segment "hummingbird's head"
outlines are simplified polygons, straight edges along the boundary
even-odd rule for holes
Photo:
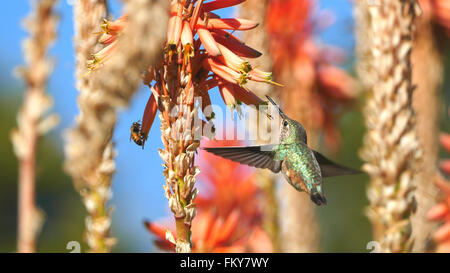
[[[283,113],[281,109],[270,97],[266,95],[270,102],[277,108],[282,119],[280,127],[280,143],[301,142],[307,144],[307,136],[305,128],[298,122],[288,117]]]

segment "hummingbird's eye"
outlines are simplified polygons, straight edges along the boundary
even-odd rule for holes
[[[288,126],[288,122],[286,121],[287,120],[283,121],[283,126],[287,127]]]

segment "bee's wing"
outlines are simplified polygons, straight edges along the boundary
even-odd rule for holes
[[[313,151],[315,157],[320,166],[322,177],[328,177],[346,175],[359,174],[362,172],[361,171],[342,166],[333,162],[318,152],[317,151]]]
[[[243,164],[259,168],[266,168],[276,173],[281,170],[281,161],[275,160],[275,152],[273,151],[274,145],[263,145],[261,146],[256,146],[234,147],[208,147],[202,148],[205,150],[218,156]]]

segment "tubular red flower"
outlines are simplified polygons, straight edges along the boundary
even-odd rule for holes
[[[225,84],[227,83],[223,84],[219,84],[219,90],[223,100],[226,105],[228,106],[233,110],[238,104],[238,102],[234,96],[233,88],[231,84]]]
[[[220,16],[215,13],[211,12],[205,12],[206,18],[211,19],[211,18],[216,19],[220,18]]]
[[[241,74],[228,67],[224,65],[219,63],[213,59],[211,58],[205,58],[202,63],[203,67],[206,69],[211,71],[224,80],[229,82],[232,83],[236,83],[242,85],[244,85],[247,81],[246,75]]]
[[[445,203],[441,203],[436,205],[427,213],[427,218],[432,221],[443,220],[444,220],[447,215],[450,214],[450,209]]]
[[[231,239],[239,220],[239,213],[237,210],[233,210],[227,217],[224,221],[221,219],[216,220],[213,227],[209,237],[206,243],[209,245],[218,245],[225,244],[227,240]]]
[[[438,242],[443,242],[450,239],[450,221],[439,228],[435,233],[433,237],[434,240]]]
[[[253,81],[259,82],[263,82],[273,84],[279,86],[283,86],[282,84],[275,82],[272,79],[272,73],[270,72],[265,72],[258,69],[253,69],[248,73],[249,77],[248,78]]]
[[[197,246],[207,241],[210,236],[211,231],[213,230],[214,220],[213,215],[210,213],[205,213],[200,216],[200,217],[196,219],[194,224],[196,229],[198,232],[192,235],[192,239],[194,243],[195,241]]]
[[[443,178],[438,178],[435,182],[436,185],[444,194],[449,196],[450,199],[450,182],[448,182],[442,179]],[[450,203],[449,204],[450,206]]]
[[[103,33],[99,39],[98,42],[106,45],[111,43],[115,41],[117,39],[117,35],[115,33],[115,35],[104,33]]]
[[[450,174],[450,159],[446,159],[448,160],[444,160],[438,165],[440,165],[440,169],[444,172],[448,174]]]
[[[204,4],[202,3],[204,2],[203,0],[199,0],[196,5],[194,9],[193,14],[190,21],[190,28],[193,30],[197,24],[200,15],[200,11],[201,11]]]
[[[141,132],[144,136],[144,140],[147,139],[148,134],[153,123],[158,109],[157,108],[157,104],[154,96],[153,93],[152,93],[148,101],[143,115],[142,122]]]
[[[236,84],[228,84],[233,93],[234,97],[241,101],[245,104],[248,105],[252,105],[258,108],[259,108],[260,105],[266,104],[266,103],[252,92],[247,90],[240,86]]]
[[[221,56],[217,57],[220,61],[230,68],[238,72],[247,73],[251,70],[252,70],[252,66],[248,63],[250,62],[245,61],[235,54],[230,50],[226,47],[218,43],[217,45],[221,53]]]
[[[184,1],[182,2],[178,2],[177,0],[176,9],[177,13],[175,22],[174,35],[173,39],[174,39],[173,43],[177,45],[179,41],[181,36],[182,26],[183,25],[182,23],[183,5]]]
[[[440,136],[440,143],[443,148],[450,152],[450,134],[442,133]]]
[[[196,27],[199,39],[201,40],[202,44],[209,55],[214,56],[218,56],[221,54],[219,49],[210,31],[205,27],[203,23],[199,23]],[[199,22],[201,21],[200,19]]]
[[[170,7],[170,16],[168,24],[167,36],[167,40],[169,47],[170,50],[174,50],[174,46],[176,48],[181,36],[182,26],[182,21],[183,3],[178,1],[174,1],[176,2]]]
[[[214,10],[220,9],[237,5],[245,1],[246,0],[214,0],[216,1],[212,1],[203,4],[203,10],[204,12],[208,12]]]
[[[181,37],[181,41],[183,48],[183,56],[185,66],[188,62],[188,59],[194,57],[194,45],[192,31],[188,22],[184,20],[183,25],[183,27]]]
[[[253,77],[256,78],[259,80],[264,81],[268,81],[272,80],[272,73],[270,72],[266,72],[256,68],[249,72],[249,74]]]
[[[107,60],[109,60],[116,47],[117,47],[118,42],[117,40],[108,45],[98,52],[94,54],[92,54],[92,59],[87,61],[87,68],[91,71],[92,71],[98,68],[100,64],[104,64]]]
[[[224,30],[218,29],[214,29],[211,33],[216,42],[221,44],[226,47],[237,55],[241,57],[250,58],[256,58],[261,56],[263,54],[258,51],[248,46],[237,38],[228,32]]]
[[[171,11],[170,16],[168,20],[167,37],[167,42],[169,45],[170,41],[173,41],[174,39],[174,31],[175,27],[176,13],[174,10],[173,12],[174,6],[171,6]]]
[[[237,18],[223,18],[225,19],[217,18],[210,18],[207,22],[207,28],[210,29],[217,29],[238,30],[249,30],[254,28],[258,26],[260,24],[259,23],[249,20]]]
[[[123,29],[127,24],[127,15],[123,15],[114,21],[109,21],[105,19],[104,18],[103,23],[101,26],[102,29],[104,33],[113,35],[118,33],[123,30]]]
[[[160,249],[173,251],[175,247],[172,243],[167,240],[165,234],[166,234],[166,230],[162,225],[148,221],[144,221],[145,226],[149,232],[156,236],[154,242]]]
[[[220,235],[217,239],[219,243],[225,242],[226,240],[232,236],[233,231],[235,231],[237,225],[240,217],[239,211],[236,209],[229,214],[224,223],[222,227]]]
[[[158,224],[156,224],[152,222],[148,221],[144,221],[144,224],[145,226],[150,232],[159,237],[165,238],[165,229]]]
[[[194,41],[193,40],[192,29],[191,29],[189,24],[187,21],[183,21],[183,27],[181,37],[181,42],[183,46],[190,44],[193,48]]]

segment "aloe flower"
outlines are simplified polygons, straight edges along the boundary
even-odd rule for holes
[[[239,215],[236,213],[231,214],[226,218],[218,217],[213,211],[210,211],[199,214],[193,222],[192,227],[192,240],[193,244],[192,251],[195,252],[243,252],[244,246],[234,234],[235,229],[239,219]],[[154,241],[155,245],[162,250],[174,251],[175,243],[176,240],[171,231],[156,223],[149,222],[145,222],[145,225],[152,234],[156,236]]]
[[[219,216],[226,216],[238,207],[242,215],[241,224],[246,223],[246,225],[260,224],[262,215],[261,198],[261,191],[257,184],[256,178],[250,167],[213,155],[202,150],[198,162],[203,171],[200,176],[202,194],[199,195],[196,201],[198,207],[206,209],[210,207],[215,207]],[[240,141],[203,141],[203,147],[232,146],[241,146],[244,144]]]
[[[239,221],[243,216],[236,211],[234,211],[225,218],[210,210],[197,214],[192,225],[192,252],[203,253],[232,253],[255,252],[271,252],[271,246],[270,241],[265,232],[258,226],[250,230],[242,230],[239,226]],[[146,221],[145,225],[148,231],[155,236],[154,243],[160,250],[169,251],[174,251],[176,239],[173,234],[173,230],[168,229],[158,223]]]
[[[234,110],[242,102],[249,105],[258,106],[265,103],[244,86],[249,80],[277,84],[272,78],[272,73],[253,68],[247,59],[255,58],[261,55],[258,51],[248,46],[242,41],[227,30],[236,31],[249,30],[258,26],[258,22],[237,18],[221,18],[211,11],[236,5],[245,1],[213,1],[206,3],[202,1],[172,1],[167,38],[166,52],[171,56],[178,53],[184,58],[176,60],[183,66],[196,72],[202,72],[202,78],[198,82],[201,93],[207,93],[211,89],[218,86],[224,87],[237,92],[230,92],[226,95],[221,92],[224,103]],[[103,32],[99,40],[105,47],[92,55],[92,59],[88,60],[87,67],[91,72],[107,62],[117,45],[117,37],[127,25],[127,15],[123,15],[114,21],[104,20],[101,28]],[[151,74],[156,72],[150,69],[146,77],[150,77],[147,81],[148,85],[153,79]],[[161,90],[155,88],[152,92],[156,96],[160,95]],[[186,10],[183,11],[183,3],[188,12],[190,16],[186,18]],[[216,80],[216,84],[208,85],[207,82]],[[157,113],[153,111],[149,119]],[[147,123],[147,119],[143,118],[143,124]],[[193,40],[197,32],[198,38]],[[196,94],[203,97],[205,94]]]
[[[105,47],[91,56],[92,58],[87,61],[87,67],[90,72],[98,68],[108,60],[112,55],[114,51],[117,46],[117,38],[120,32],[122,32],[127,23],[126,16],[122,16],[115,21],[111,21],[104,19],[101,26],[102,34],[99,39],[98,42],[106,46]]]

